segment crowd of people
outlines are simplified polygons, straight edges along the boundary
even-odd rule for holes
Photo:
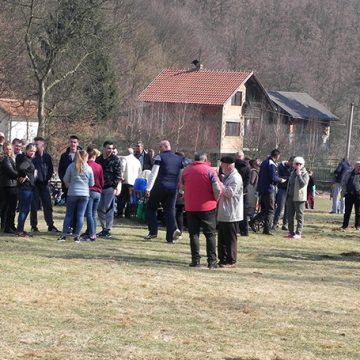
[[[183,153],[172,152],[170,141],[160,141],[158,154],[153,150],[146,151],[143,142],[137,143],[135,147],[127,149],[127,155],[120,156],[112,141],[104,141],[102,152],[91,146],[82,150],[78,136],[70,136],[68,149],[61,155],[58,167],[58,175],[61,181],[66,210],[61,231],[54,226],[50,182],[54,173],[53,159],[46,151],[46,141],[40,137],[24,147],[21,140],[15,139],[10,143],[5,140],[4,134],[0,133],[0,143],[2,152],[0,164],[0,199],[1,227],[4,233],[26,238],[39,231],[37,213],[42,207],[48,231],[59,234],[58,242],[64,242],[70,236],[75,242],[94,241],[98,238],[110,238],[115,217],[133,217],[141,207],[146,213],[148,232],[144,239],[150,241],[158,236],[159,213],[161,209],[166,230],[166,242],[173,245],[183,234],[184,216],[186,212],[186,226],[190,237],[191,267],[199,267],[201,258],[199,237],[201,230],[206,238],[207,265],[209,269],[235,267],[237,260],[237,236],[249,236],[249,229],[270,236],[280,227],[287,232],[288,239],[301,239],[304,227],[304,208],[314,209],[316,187],[312,173],[305,168],[305,159],[300,156],[293,156],[285,161],[280,161],[280,150],[274,149],[264,161],[246,159],[243,151],[222,157],[218,168],[212,168],[205,153],[196,153],[193,160],[186,158]],[[355,206],[355,229],[360,230],[360,160],[353,167],[343,158],[335,172],[336,177],[333,192],[333,208],[331,212],[345,214],[341,230],[348,228],[351,211]],[[29,212],[31,232],[24,231]],[[16,227],[15,222],[16,209],[19,213]],[[97,231],[98,219],[102,230]],[[87,229],[82,232],[85,219]]]

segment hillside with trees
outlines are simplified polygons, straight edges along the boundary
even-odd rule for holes
[[[360,64],[358,57],[360,50],[360,2],[356,0],[298,0],[146,0],[1,0],[0,5],[0,96],[37,100],[41,106],[39,111],[40,131],[55,144],[70,131],[81,131],[83,138],[101,142],[106,135],[117,140],[128,131],[119,119],[129,115],[137,106],[136,97],[163,68],[189,68],[192,60],[199,58],[207,69],[240,70],[253,70],[267,90],[298,91],[306,92],[328,107],[341,120],[332,129],[332,156],[343,154],[345,126],[351,101],[360,106]],[[354,139],[359,137],[360,107],[355,112]]]

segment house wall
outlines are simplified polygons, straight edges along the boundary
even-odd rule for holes
[[[246,97],[246,88],[243,83],[234,93],[223,106],[222,118],[221,135],[220,154],[229,153],[234,153],[239,150],[243,148],[244,128],[244,117],[242,114],[242,107],[245,101]],[[238,136],[226,136],[226,122],[239,123],[240,125],[240,132]],[[242,105],[232,105],[232,99],[234,95],[238,91],[242,92]]]
[[[6,139],[11,141],[15,138],[21,139],[27,142],[31,141],[37,135],[38,127],[38,121],[33,119],[16,118],[12,118],[8,113],[1,109],[0,110],[0,131],[4,133],[6,137]]]
[[[10,117],[9,117],[8,113],[7,113],[0,108],[0,131],[4,133],[6,138],[8,137],[8,133],[9,121]]]

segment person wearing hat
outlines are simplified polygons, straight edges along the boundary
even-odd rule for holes
[[[293,163],[293,170],[289,178],[288,183],[286,197],[286,214],[288,221],[288,228],[289,232],[287,236],[288,238],[299,239],[300,240],[303,228],[305,204],[307,199],[307,187],[309,180],[309,175],[307,171],[304,166],[306,161],[301,157],[295,157]],[[296,218],[297,223],[295,232],[294,217]]]
[[[355,226],[356,230],[360,230],[360,160],[355,163],[354,169],[344,174],[341,185],[342,189],[342,195],[345,199],[345,211],[344,215],[343,222],[341,229],[344,230],[348,227],[351,213],[354,205],[355,211]]]
[[[221,168],[222,174],[223,190],[219,198],[217,219],[218,221],[218,248],[219,266],[223,268],[234,268],[237,260],[237,242],[238,222],[243,221],[243,183],[241,175],[238,172],[235,167],[235,159],[231,156],[225,156],[221,158]]]

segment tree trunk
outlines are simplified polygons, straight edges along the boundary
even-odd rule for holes
[[[45,83],[44,81],[40,81],[39,84],[38,108],[38,127],[37,136],[45,137],[46,131],[46,125],[45,106],[46,101],[45,96],[46,94]]]

